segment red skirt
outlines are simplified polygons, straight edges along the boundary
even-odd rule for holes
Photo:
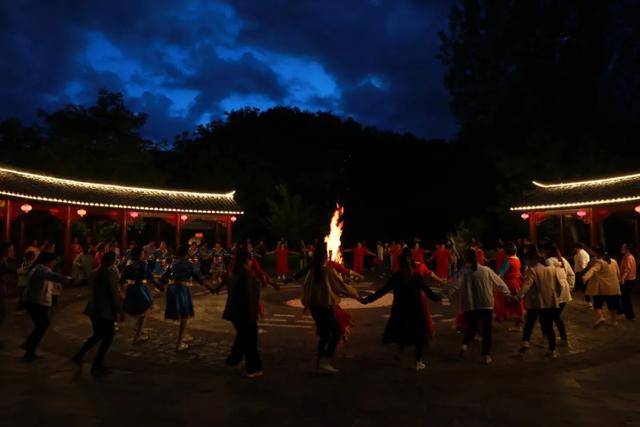
[[[424,292],[422,290],[420,293],[421,304],[423,309],[423,311],[425,318],[427,334],[428,338],[432,339],[435,335],[435,326],[431,316],[427,298]]]
[[[334,315],[340,329],[341,337],[342,335],[345,339],[351,334],[351,330],[354,324],[351,315],[343,309],[338,305],[333,305]]]

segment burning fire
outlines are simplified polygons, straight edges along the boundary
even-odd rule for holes
[[[333,214],[330,224],[330,231],[324,240],[326,242],[328,259],[342,265],[343,261],[341,251],[341,238],[343,226],[343,222],[342,217],[344,212],[344,208],[338,204],[336,204],[336,209]]]

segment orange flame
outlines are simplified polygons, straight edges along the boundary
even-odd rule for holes
[[[330,231],[324,240],[326,242],[328,259],[342,265],[343,261],[341,251],[341,238],[343,226],[343,221],[342,217],[344,212],[344,208],[338,204],[336,204],[336,209],[333,214],[330,224]]]

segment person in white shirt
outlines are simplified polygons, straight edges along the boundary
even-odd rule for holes
[[[557,268],[559,274],[558,278],[562,287],[559,297],[559,307],[555,310],[553,321],[557,328],[561,339],[560,345],[567,346],[567,336],[566,327],[561,316],[565,306],[572,300],[571,292],[575,285],[576,276],[569,263],[562,255],[555,243],[548,243],[542,247],[542,254],[546,260],[546,264]]]
[[[590,257],[589,253],[585,250],[585,246],[580,242],[575,242],[574,247],[575,253],[573,258],[574,264],[574,270],[576,278],[575,281],[575,285],[578,290],[585,291],[586,287],[582,277],[586,272],[590,262]],[[585,295],[585,301],[590,304],[590,297]]]

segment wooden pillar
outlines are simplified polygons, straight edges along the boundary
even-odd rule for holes
[[[597,216],[596,212],[594,208],[590,208],[590,245],[593,246],[597,245],[598,241],[598,231]]]
[[[565,254],[565,246],[564,225],[564,215],[560,213],[559,220],[560,227],[559,244],[560,250],[562,254]]]
[[[64,227],[63,255],[63,268],[66,272],[70,272],[71,263],[68,261],[71,261],[71,206],[67,205],[66,208]]]
[[[129,241],[128,243],[128,213],[126,210],[122,210],[123,219],[122,220],[121,240],[122,244],[121,252],[123,255],[128,248]]]
[[[5,212],[4,233],[4,241],[6,242],[10,242],[11,238],[11,200],[9,199],[5,199]]]
[[[181,215],[178,211],[176,214],[176,237],[175,235],[176,240],[175,251],[180,246],[181,242]]]
[[[22,253],[26,247],[25,244],[25,215],[23,215],[20,219],[19,241],[18,245],[18,249],[20,253]]]
[[[537,244],[537,229],[536,218],[536,214],[537,213],[533,212],[529,214],[529,235],[531,243],[536,244]]]
[[[227,227],[226,240],[226,244],[227,248],[231,248],[232,246],[232,226],[233,222],[231,220],[229,216],[227,216],[226,221]]]

